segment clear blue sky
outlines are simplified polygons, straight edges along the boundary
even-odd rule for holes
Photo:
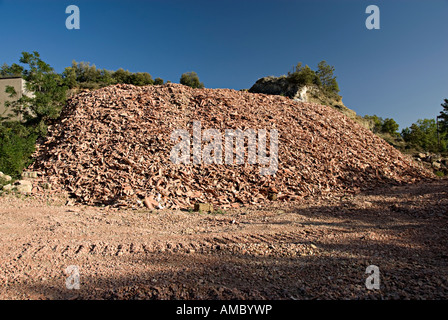
[[[44,60],[60,72],[74,60],[91,62],[100,68],[115,70],[121,67],[132,72],[149,72],[152,76],[178,83],[181,73],[195,70],[207,88],[248,88],[262,76],[286,74],[299,60],[313,68],[322,60],[334,65],[344,103],[361,115],[368,114],[394,118],[402,128],[421,118],[433,118],[440,112],[442,100],[448,96],[448,0],[415,1],[411,0],[315,0],[311,1],[275,0],[179,0],[130,1],[0,0],[0,63],[17,63],[22,51],[38,51]],[[369,30],[365,27],[366,7],[373,3],[380,8],[381,30]],[[71,3],[80,8],[81,30],[69,30],[64,26],[67,15],[64,10]]]

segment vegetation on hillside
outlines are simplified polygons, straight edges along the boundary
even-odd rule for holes
[[[88,89],[96,89],[115,84],[130,84],[140,86],[156,84],[149,73],[143,72],[132,73],[129,71],[121,68],[115,71],[111,71],[104,69],[98,69],[94,64],[92,65],[88,62],[79,62],[73,61],[71,66],[66,68],[62,74],[62,76],[67,86],[71,89],[75,88]],[[163,79],[157,78],[157,84],[163,84]]]
[[[189,72],[182,74],[180,79],[180,83],[187,86],[194,88],[204,88],[204,84],[201,82],[200,81],[198,76],[196,72]]]
[[[19,98],[12,101],[7,101],[5,105],[9,111],[7,115],[2,117],[0,125],[0,171],[15,177],[20,175],[24,167],[30,163],[30,157],[34,149],[36,138],[47,135],[47,126],[53,121],[59,117],[61,109],[65,105],[67,88],[61,76],[54,72],[53,68],[42,60],[38,52],[29,53],[23,52],[20,60],[20,64],[14,64],[10,66],[4,65],[0,68],[0,74],[3,76],[20,76],[26,80],[26,91],[34,93],[31,95],[23,95]],[[7,85],[6,91],[12,99],[18,95],[13,87]],[[20,115],[23,120],[22,122],[10,120],[14,117]]]
[[[321,61],[318,65],[316,71],[312,70],[308,65],[302,66],[302,63],[298,63],[292,72],[288,72],[287,79],[291,82],[300,86],[309,85],[313,85],[318,87],[319,91],[314,93],[313,97],[320,103],[334,107],[368,128],[373,132],[395,147],[405,152],[419,151],[436,152],[447,152],[448,140],[448,99],[444,99],[443,108],[438,117],[439,127],[435,119],[420,119],[410,127],[398,132],[399,126],[394,119],[390,118],[384,119],[376,115],[360,117],[347,111],[342,104],[341,100],[342,98],[339,94],[339,86],[336,79],[334,66],[328,65],[326,61]]]
[[[420,119],[415,123],[408,128],[403,129],[401,134],[403,138],[406,143],[406,148],[404,149],[419,151],[424,151],[436,153],[439,152],[444,152],[448,151],[447,146],[448,143],[447,138],[447,131],[439,126],[438,130],[436,122],[434,119]]]
[[[404,128],[401,132],[398,132],[399,125],[391,118],[383,119],[375,115],[371,116],[366,115],[364,118],[371,123],[371,130],[388,142],[404,152],[415,152],[419,151],[423,152],[442,153],[448,151],[448,131],[447,120],[443,118],[447,109],[446,105],[438,118],[440,118],[438,127],[436,119],[420,119],[409,127]]]
[[[340,89],[334,74],[335,68],[327,64],[328,63],[324,60],[317,65],[317,71],[312,70],[307,64],[303,67],[301,61],[296,65],[293,72],[288,72],[287,78],[290,82],[301,86],[310,85],[315,85],[328,97],[339,101],[341,98],[339,94]]]
[[[22,172],[23,168],[27,167],[31,162],[31,155],[35,149],[35,143],[38,135],[32,127],[28,127],[18,122],[7,122],[0,124],[0,171],[13,177],[19,177]]]
[[[121,68],[115,71],[97,68],[94,64],[73,61],[71,66],[66,68],[61,74],[56,73],[52,67],[41,59],[38,52],[23,52],[19,62],[11,65],[3,64],[0,68],[0,77],[22,77],[26,82],[26,91],[34,93],[30,95],[23,95],[19,98],[13,87],[8,86],[5,91],[13,100],[5,103],[8,112],[0,116],[0,171],[15,177],[19,177],[23,169],[31,163],[31,156],[34,151],[36,140],[46,136],[48,126],[59,117],[62,108],[65,104],[68,95],[80,89],[96,89],[115,84],[130,84],[139,86],[150,85],[164,85],[164,80],[158,77],[154,80],[148,72],[139,72],[133,73]],[[181,83],[194,88],[203,88],[204,86],[195,72],[182,74]],[[23,121],[11,120],[20,115]]]

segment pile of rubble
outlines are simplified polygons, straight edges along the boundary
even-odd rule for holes
[[[413,155],[414,159],[418,162],[420,162],[428,169],[440,174],[440,173],[444,175],[448,175],[448,158],[441,155],[442,154],[437,154],[428,152],[422,153],[424,152],[418,152]]]
[[[268,201],[289,201],[308,196],[358,192],[385,183],[400,184],[433,177],[431,173],[403,155],[371,132],[330,107],[295,101],[286,97],[257,94],[226,89],[193,89],[177,84],[167,84],[162,86],[137,87],[130,85],[117,85],[78,95],[69,100],[58,123],[50,127],[48,137],[37,145],[34,164],[28,170],[40,172],[39,179],[57,191],[67,191],[81,203],[132,207],[137,206],[179,208],[190,208],[196,203],[210,203],[222,208],[251,204],[261,204]],[[278,130],[278,169],[272,175],[260,175],[261,164],[194,164],[175,164],[170,159],[171,150],[178,143],[170,138],[175,129],[187,130],[193,136],[193,121],[200,121],[203,130],[216,129],[223,134],[226,129]]]

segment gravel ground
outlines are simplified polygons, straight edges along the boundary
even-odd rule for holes
[[[264,208],[243,208],[212,214],[183,211],[113,210],[106,208],[66,205],[64,200],[4,195],[0,198],[0,299],[448,299],[448,196],[448,179],[418,184],[380,188],[367,193],[322,199],[305,199],[299,202],[286,204],[276,203]],[[380,289],[368,290],[365,285],[368,275],[365,269],[370,265],[378,265],[380,273]],[[68,265],[77,265],[80,276],[80,288],[71,290],[66,287]]]

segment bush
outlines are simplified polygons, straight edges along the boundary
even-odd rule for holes
[[[135,73],[131,74],[129,81],[129,83],[138,86],[142,86],[155,84],[150,74],[145,72],[143,73]]]
[[[400,139],[402,138],[398,132],[399,126],[394,119],[390,118],[388,118],[384,119],[375,115],[372,116],[366,115],[362,118],[365,120],[369,123],[369,127],[371,131],[377,134],[386,134],[391,136],[392,137]]]
[[[293,73],[289,73],[287,78],[290,82],[301,86],[310,85],[315,85],[320,86],[321,82],[319,78],[313,70],[307,65],[303,68],[301,63],[298,63]]]
[[[342,98],[339,94],[339,87],[337,82],[334,73],[335,68],[327,64],[326,61],[321,61],[318,65],[317,71],[312,70],[307,64],[303,68],[301,62],[298,63],[294,69],[294,72],[288,72],[287,78],[289,82],[301,86],[312,85],[317,86],[328,99],[332,100],[341,101]]]
[[[158,77],[158,79],[157,77],[154,81],[154,85],[162,85],[164,84],[164,80]]]
[[[35,149],[35,145],[38,135],[32,128],[28,128],[18,122],[0,123],[0,171],[13,177],[19,177],[25,167],[32,163],[31,156]]]
[[[119,83],[120,84],[130,84],[140,86],[150,85],[154,84],[154,81],[149,73],[143,72],[132,73],[121,68],[115,71],[111,71],[104,69],[97,69],[95,65],[90,65],[90,63],[73,61],[71,67],[67,67],[62,74],[65,85],[69,88],[96,89]],[[163,80],[159,78],[161,80],[163,85]]]
[[[194,88],[204,88],[204,84],[201,82],[200,81],[198,75],[197,76],[196,72],[188,72],[183,74],[182,74],[180,79],[180,83],[187,86]]]
[[[370,115],[366,115],[363,117],[369,124],[369,129],[374,133],[381,133],[382,131],[383,124],[383,120],[382,118],[375,115],[371,116]]]
[[[440,177],[444,177],[445,176],[444,172],[440,171],[436,171],[435,174],[436,176]]]
[[[399,125],[396,123],[394,119],[390,118],[386,118],[383,122],[381,128],[381,132],[390,134],[390,135],[394,136],[398,135],[398,133]]]

